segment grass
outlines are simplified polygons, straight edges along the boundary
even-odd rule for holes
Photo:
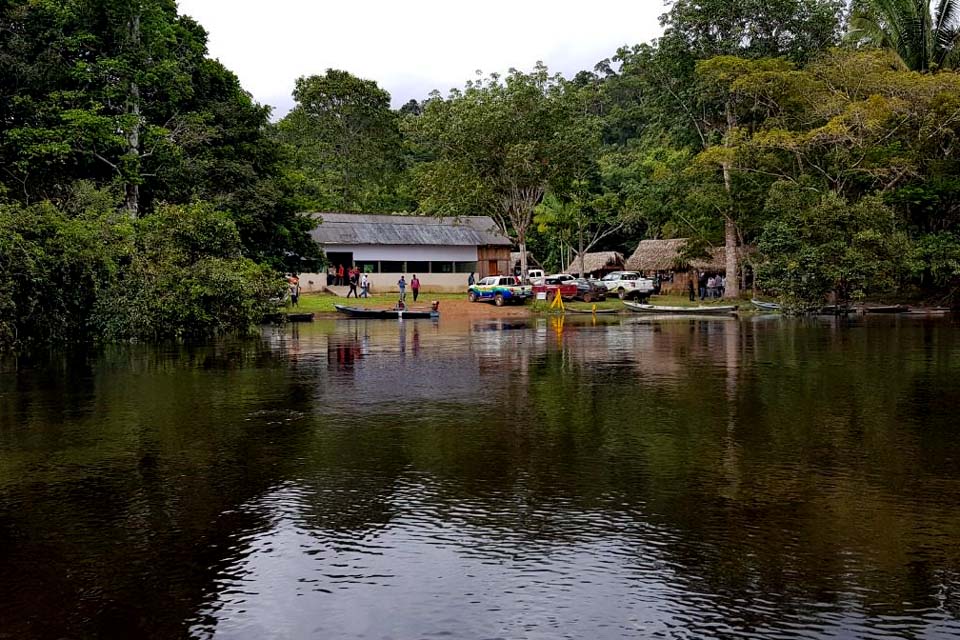
[[[347,305],[355,307],[372,307],[389,308],[395,306],[399,295],[395,292],[387,294],[372,295],[368,298],[344,298],[328,294],[313,293],[301,295],[299,299],[299,304],[295,307],[288,305],[282,311],[305,313],[309,312],[320,313],[336,313],[335,304]],[[417,307],[422,306],[426,307],[434,300],[466,299],[465,294],[423,293],[416,304]],[[412,295],[408,290],[405,303],[409,306],[414,306]]]

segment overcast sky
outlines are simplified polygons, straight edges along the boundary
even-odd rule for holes
[[[425,0],[179,0],[180,12],[198,20],[209,33],[209,52],[237,75],[258,102],[275,106],[275,117],[283,115],[292,105],[291,94],[296,77],[324,73],[327,68],[339,68],[375,82],[391,93],[396,108],[411,98],[422,99],[434,88],[444,93],[475,77],[475,70],[503,72],[512,67],[528,70],[539,60],[568,77],[580,69],[591,69],[597,61],[612,56],[620,45],[647,41],[659,35],[658,17],[664,10],[663,0]]]

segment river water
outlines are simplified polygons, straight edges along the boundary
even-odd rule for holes
[[[651,319],[395,322],[336,320],[264,331],[262,338],[186,346],[123,346],[93,355],[5,365],[0,371],[0,638],[639,638],[960,638],[960,323],[953,319],[789,320],[763,316],[746,320]]]

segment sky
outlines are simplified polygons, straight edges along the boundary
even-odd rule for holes
[[[664,12],[664,0],[405,0],[178,0],[180,13],[194,17],[209,33],[209,54],[237,74],[243,86],[259,103],[274,106],[274,117],[281,117],[293,106],[292,91],[296,77],[323,73],[329,68],[343,69],[371,81],[390,92],[394,108],[411,99],[424,99],[434,88],[443,93],[476,77],[476,71],[505,73],[511,67],[529,71],[539,59],[568,77],[614,54],[618,46],[648,41],[661,33],[657,17]]]

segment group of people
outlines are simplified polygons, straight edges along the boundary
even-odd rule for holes
[[[409,286],[411,290],[414,302],[418,300],[421,284],[416,274],[415,273],[409,282]],[[402,274],[397,284],[400,292],[400,302],[405,302],[406,290],[408,284],[403,275]]]
[[[698,287],[699,299],[702,301],[706,299],[718,299],[723,297],[725,289],[726,281],[724,276],[719,274],[711,275],[701,271],[698,275]],[[691,280],[689,290],[690,296],[690,300],[694,301],[693,283]]]

